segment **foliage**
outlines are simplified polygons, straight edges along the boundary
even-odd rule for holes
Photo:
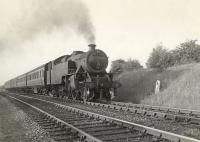
[[[125,64],[125,61],[121,59],[116,59],[118,60],[112,61],[111,68],[111,72],[115,72],[120,73],[123,71],[123,64]]]
[[[124,70],[131,70],[143,68],[143,67],[139,62],[138,60],[134,59],[128,59],[128,62],[127,60],[123,66]]]
[[[146,64],[148,68],[156,68],[161,69],[176,65],[185,64],[195,62],[200,62],[200,45],[196,44],[197,40],[190,40],[180,44],[176,49],[169,51],[161,45],[159,45],[155,48],[153,50]]]
[[[191,40],[180,44],[176,49],[172,51],[173,60],[174,64],[182,64],[194,62],[199,62],[200,60],[200,45],[196,44],[197,40]]]
[[[112,61],[111,70],[113,72],[121,73],[121,72],[125,71],[129,71],[131,70],[143,68],[143,67],[139,62],[138,60],[134,59],[128,59],[128,61],[122,60],[123,59],[118,59],[114,61]]]
[[[161,69],[165,68],[169,66],[170,56],[170,52],[161,45],[158,45],[157,47],[153,49],[152,53],[151,53],[149,58],[146,64],[148,66],[146,67],[153,68],[157,68]]]

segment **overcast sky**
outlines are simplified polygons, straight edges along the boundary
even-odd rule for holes
[[[183,42],[189,39],[200,39],[200,12],[199,8],[200,4],[200,0],[82,0],[83,4],[88,8],[89,19],[93,24],[97,47],[105,51],[109,57],[109,61],[111,61],[119,58],[126,59],[130,58],[139,60],[144,65],[151,51],[157,44],[161,43],[168,48],[171,49],[175,48],[181,42]],[[0,0],[0,60],[1,64],[0,85],[4,83],[5,81],[30,70],[40,65],[65,54],[69,54],[74,50],[79,50],[88,51],[88,41],[84,39],[82,35],[74,31],[71,25],[56,27],[49,31],[45,31],[41,30],[37,33],[38,23],[34,23],[30,20],[26,20],[33,18],[33,11],[37,9],[37,5],[32,4],[33,0]],[[29,24],[33,27],[35,24],[36,28],[29,30],[35,34],[32,38],[25,38],[32,35],[27,34],[25,30]],[[71,15],[78,8],[72,8],[66,5],[64,15]],[[50,2],[40,4],[40,10],[36,13],[44,13],[45,8],[48,7]],[[55,10],[54,14],[59,24],[60,13]],[[43,24],[39,23],[40,28],[46,28],[47,23]],[[59,5],[63,0],[53,0]],[[44,17],[43,22],[49,22]],[[25,24],[22,22],[29,21]]]

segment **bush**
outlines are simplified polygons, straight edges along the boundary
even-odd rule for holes
[[[118,73],[124,72],[123,71],[123,64],[125,64],[125,61],[121,59],[116,59],[118,60],[112,61],[111,68],[111,72]]]
[[[169,51],[166,49],[161,45],[159,45],[155,48],[153,50],[146,64],[148,68],[152,68],[163,69],[171,66],[183,64],[186,64],[194,62],[200,62],[200,45],[196,44],[197,40],[190,40],[180,44],[176,49]]]
[[[143,68],[144,67],[140,64],[138,60],[134,59],[128,59],[128,62],[127,60],[123,66],[123,69],[127,71],[131,71],[131,70]]]
[[[196,44],[197,40],[191,40],[180,44],[176,49],[172,51],[173,60],[174,64],[184,64],[194,62],[200,62],[200,45]]]
[[[149,58],[146,64],[148,68],[154,68],[163,69],[169,66],[170,65],[169,61],[170,63],[170,52],[161,45],[158,45],[157,47],[153,49],[152,53],[151,53]]]
[[[139,63],[139,61],[135,59],[128,59],[128,61],[125,61],[121,59],[120,59],[113,61],[111,67],[111,71],[117,73],[115,72],[120,73],[124,71],[129,71],[142,68],[144,67]]]

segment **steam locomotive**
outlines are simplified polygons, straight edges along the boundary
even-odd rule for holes
[[[75,51],[70,55],[65,55],[58,58],[45,64],[15,78],[8,81],[4,85],[6,89],[10,90],[14,90],[26,92],[30,92],[38,94],[49,95],[56,97],[68,98],[76,100],[91,101],[110,101],[116,94],[116,89],[120,87],[120,83],[113,81],[113,73],[107,73],[106,69],[108,65],[108,58],[106,54],[101,50],[97,49],[95,44],[89,44],[89,51],[85,52],[81,51]]]

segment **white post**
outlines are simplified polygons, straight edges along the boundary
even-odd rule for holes
[[[157,80],[156,83],[155,90],[155,94],[159,93],[160,91],[160,83],[161,85],[160,80]]]

